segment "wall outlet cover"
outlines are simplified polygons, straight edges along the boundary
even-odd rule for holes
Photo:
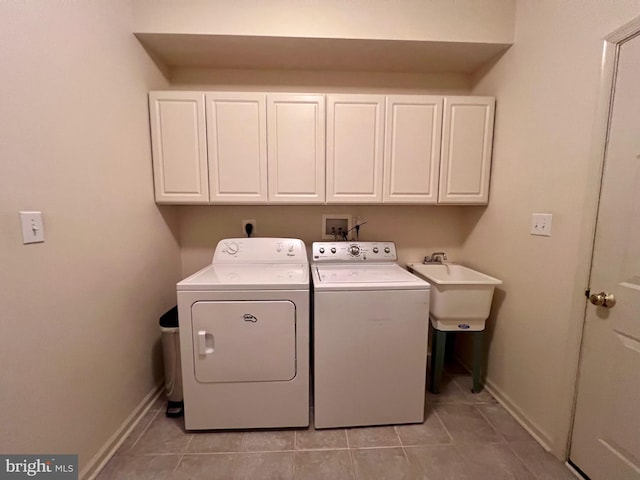
[[[249,224],[253,225],[252,226],[251,237],[256,236],[257,230],[257,221],[254,219],[248,219],[242,221],[242,234],[247,236],[246,227]]]
[[[531,229],[530,231],[531,235],[547,236],[551,236],[552,218],[552,214],[548,213],[533,213],[531,221]]]

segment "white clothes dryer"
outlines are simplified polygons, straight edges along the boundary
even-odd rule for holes
[[[312,247],[313,261],[312,267],[314,312],[313,319],[314,365],[314,424],[318,428],[414,423],[424,422],[425,388],[430,287],[427,282],[413,275],[398,265],[395,244],[391,242],[315,242]]]
[[[177,289],[184,397],[185,428],[189,430],[285,427],[307,426],[309,422],[309,267],[305,245],[301,240],[281,238],[233,238],[219,241],[211,264],[178,283]]]

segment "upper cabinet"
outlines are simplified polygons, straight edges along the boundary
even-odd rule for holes
[[[378,203],[382,201],[384,109],[385,96],[380,95],[327,95],[327,130],[328,134],[327,149],[327,183],[327,203]]]
[[[149,93],[153,161],[156,202],[176,204],[198,204],[325,203],[325,95],[273,94],[238,92],[197,92],[163,91]]]
[[[267,141],[266,94],[216,92],[206,94],[207,129],[207,147],[209,163],[209,179],[210,199],[211,203],[267,203]]]
[[[495,105],[495,99],[491,97],[472,97],[457,96],[444,98],[444,110],[441,171],[440,170],[439,203],[454,204],[488,204],[489,185]]]
[[[207,156],[204,94],[196,92],[150,92],[149,98],[155,195],[157,203],[209,203],[209,188]]]
[[[169,91],[149,93],[155,189],[157,203],[274,204],[393,204],[487,204],[488,197],[495,103],[494,97],[451,96],[334,94],[320,95],[231,92],[190,92]]]
[[[436,203],[438,199],[438,183],[440,162],[443,97],[420,95],[415,96],[405,95],[396,95],[386,97],[385,145],[384,162],[384,182],[383,199],[385,203]]]
[[[268,198],[270,203],[324,203],[325,199],[325,100],[324,95],[269,94],[267,98],[268,138]]]

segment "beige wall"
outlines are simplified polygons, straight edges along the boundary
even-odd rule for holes
[[[175,303],[175,282],[180,279],[179,255],[174,210],[155,206],[153,199],[146,92],[152,88],[164,88],[166,83],[132,34],[129,2],[55,2],[43,1],[0,2],[0,133],[0,385],[0,451],[4,453],[78,453],[82,470],[161,380],[157,317]],[[41,210],[44,215],[46,243],[22,246],[18,210]]]
[[[310,71],[298,70],[294,71],[274,70],[229,70],[197,68],[175,68],[171,75],[171,88],[189,90],[266,91],[336,93],[345,92],[372,93],[443,94],[469,94],[471,86],[471,80],[468,75],[447,73],[438,74],[363,72]]]
[[[257,219],[257,236],[291,237],[300,238],[310,247],[312,242],[321,240],[322,215],[329,213],[347,214],[360,217],[367,222],[360,231],[362,241],[378,241],[391,240],[397,243],[400,263],[420,262],[427,254],[444,249],[452,260],[458,259],[466,228],[462,221],[463,207],[389,206],[349,206],[239,206],[179,207],[181,252],[183,274],[187,276],[210,262],[216,243],[223,238],[243,236],[242,219]],[[310,92],[327,93],[339,92],[453,94],[469,94],[470,78],[459,74],[404,74],[347,72],[223,70],[199,69],[178,69],[173,74],[171,88],[182,89]]]
[[[370,38],[396,40],[408,40],[511,43],[513,35],[514,0],[428,0],[268,0],[243,0],[207,2],[196,0],[137,0],[135,4],[135,31],[153,33],[159,32],[168,33],[281,36],[321,38]]]
[[[218,239],[242,235],[241,220],[256,218],[258,235],[301,237],[307,244],[318,239],[322,213],[351,213],[369,222],[361,230],[361,240],[396,240],[402,262],[417,261],[433,250],[446,249],[453,260],[461,260],[504,280],[490,324],[489,382],[511,409],[560,456],[567,438],[580,327],[577,319],[588,258],[580,252],[584,220],[591,221],[594,212],[583,209],[590,171],[599,167],[589,163],[589,141],[595,106],[602,36],[640,12],[640,0],[562,1],[521,0],[517,3],[516,43],[492,68],[477,78],[473,93],[495,95],[498,100],[491,202],[489,207],[156,207],[153,202],[146,91],[170,87],[130,32],[134,31],[327,36],[510,42],[513,37],[513,1],[404,1],[402,9],[388,7],[395,2],[350,1],[346,16],[340,0],[300,2],[246,0],[222,4],[227,14],[211,16],[210,6],[198,1],[196,9],[175,10],[179,2],[139,0],[130,11],[127,1],[113,2],[0,2],[0,84],[0,222],[0,301],[2,386],[0,451],[7,453],[78,453],[84,467],[159,381],[157,317],[175,303],[175,281],[208,263]],[[300,72],[226,72],[192,71],[174,73],[178,88],[268,88],[281,90],[469,92],[469,79],[457,76],[437,76]],[[47,241],[43,244],[22,246],[17,211],[23,209],[43,210]],[[531,212],[554,213],[552,238],[528,236]]]
[[[490,70],[478,77],[474,93],[496,95],[497,105],[490,205],[485,211],[469,211],[465,213],[468,234],[461,255],[470,264],[505,281],[497,296],[499,307],[490,321],[489,337],[488,382],[506,404],[559,456],[564,455],[571,419],[571,410],[589,261],[588,239],[593,224],[595,189],[590,180],[601,166],[589,159],[597,99],[603,37],[640,13],[640,1],[553,1],[521,0],[517,4],[515,45]],[[550,238],[529,236],[530,220],[532,212],[553,213],[553,234]]]
[[[399,252],[399,261],[403,263],[420,262],[424,256],[435,251],[446,250],[452,260],[459,259],[462,242],[466,235],[462,219],[463,207],[387,206],[241,206],[188,207],[180,207],[180,237],[183,274],[188,275],[210,263],[217,242],[224,238],[243,237],[242,219],[254,219],[258,222],[256,236],[290,237],[302,239],[309,249],[312,242],[321,240],[322,215],[330,213],[356,215],[366,222],[360,229],[360,241],[395,241]]]

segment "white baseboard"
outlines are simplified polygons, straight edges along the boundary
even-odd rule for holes
[[[552,451],[550,445],[552,442],[548,436],[530,420],[525,416],[510,398],[489,379],[485,378],[484,387],[498,402],[548,453]],[[471,372],[470,366],[465,363],[462,358],[456,356],[456,360],[468,371]]]
[[[85,480],[93,480],[100,472],[115,453],[142,418],[149,410],[156,400],[164,391],[164,384],[160,384],[153,388],[143,399],[109,439],[105,443],[83,469],[79,474],[79,478]]]
[[[577,470],[567,461],[566,463],[565,461],[565,466],[575,475],[577,479],[581,480],[585,480],[585,477]]]
[[[552,440],[546,435],[530,421],[510,399],[510,398],[499,389],[489,380],[485,380],[485,387],[488,391],[528,433],[548,452],[552,451],[550,445]]]

